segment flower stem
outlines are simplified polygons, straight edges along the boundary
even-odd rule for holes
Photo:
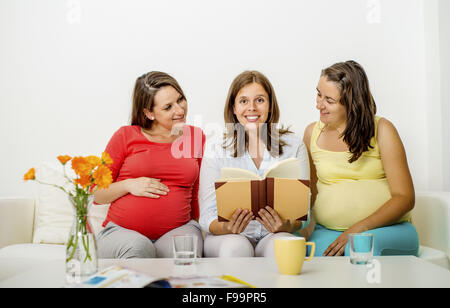
[[[74,236],[72,235],[69,242],[66,250],[69,251],[70,255],[66,260],[66,262],[68,262],[73,259],[76,249],[76,248],[78,244],[78,237],[75,233],[75,243],[73,242],[73,238]],[[72,248],[72,250],[70,253],[70,248]]]
[[[71,192],[69,192],[61,186],[53,184],[43,182],[39,180],[36,180],[37,182],[41,184],[46,185],[52,186],[62,190],[62,191],[70,196],[73,196]]]
[[[79,249],[78,258],[84,258],[79,260],[84,263],[88,262],[93,260],[93,257],[90,245],[91,244],[87,218],[88,214],[88,206],[92,201],[92,197],[89,193],[78,187],[76,188],[74,196],[70,196],[69,199],[73,205],[75,210],[75,218],[74,225],[72,231],[73,233],[70,238],[67,245],[67,257],[66,262],[70,261],[74,257],[77,250]],[[75,242],[73,237],[76,237]]]

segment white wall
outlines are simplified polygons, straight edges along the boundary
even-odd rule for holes
[[[441,95],[442,117],[442,143],[443,149],[442,153],[443,161],[443,184],[445,190],[450,191],[450,114],[450,55],[450,1],[446,0],[439,0],[439,28],[440,50]]]
[[[424,6],[424,19],[425,69],[424,76],[418,78],[418,82],[423,82],[425,87],[425,102],[427,109],[428,124],[427,131],[428,138],[427,143],[427,148],[429,149],[428,164],[429,175],[428,176],[428,186],[438,189],[442,189],[443,185],[442,155],[443,143],[442,145],[443,128],[441,119],[443,107],[441,103],[440,56],[439,39],[439,0],[427,0]],[[440,132],[438,135],[434,132]]]
[[[23,183],[21,178],[28,169],[43,161],[56,161],[56,156],[62,154],[79,155],[100,154],[116,129],[128,123],[132,88],[136,77],[151,70],[161,70],[172,74],[180,83],[188,97],[189,107],[188,121],[195,121],[203,127],[212,122],[222,123],[225,97],[232,79],[245,69],[256,69],[267,75],[274,85],[280,104],[283,121],[301,136],[306,125],[319,117],[315,108],[315,89],[321,69],[338,61],[355,59],[366,68],[380,115],[390,119],[396,126],[404,142],[416,189],[442,189],[444,174],[450,174],[449,164],[442,173],[442,151],[436,154],[429,150],[429,137],[442,149],[442,129],[432,130],[441,126],[441,118],[432,121],[437,102],[430,103],[430,84],[441,79],[430,67],[440,66],[429,56],[439,49],[440,41],[429,18],[438,18],[437,0],[283,0],[234,0],[222,1],[200,0],[167,0],[161,1],[139,0],[116,1],[106,0],[1,0],[0,5],[0,197],[19,196],[34,196],[34,183]]]

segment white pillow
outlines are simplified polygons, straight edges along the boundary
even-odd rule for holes
[[[73,223],[74,215],[74,209],[65,192],[53,186],[39,184],[38,196],[36,206],[35,223],[33,243],[58,244],[66,244],[69,233]],[[71,186],[64,177],[62,165],[58,163],[45,163],[40,164],[36,171],[36,178],[42,182],[59,185],[69,190]],[[101,224],[104,220],[110,205],[93,205],[90,209],[88,217],[89,221],[95,235],[102,229]],[[66,166],[66,171],[69,177],[73,178],[74,174],[70,166]]]

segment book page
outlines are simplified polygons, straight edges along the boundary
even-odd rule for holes
[[[268,169],[265,173],[265,178],[267,177],[280,178],[299,179],[301,174],[301,170],[300,165],[298,158],[290,158],[279,162],[274,166]]]
[[[261,177],[257,175],[257,174],[245,169],[233,168],[221,168],[221,170],[220,177],[218,181],[223,181],[244,180],[248,180],[250,179],[259,180],[262,178]]]

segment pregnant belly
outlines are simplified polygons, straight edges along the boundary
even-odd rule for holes
[[[318,193],[313,210],[314,215],[317,222],[329,229],[341,231],[346,230],[356,223],[364,219],[372,214],[391,198],[389,187],[386,179],[380,180],[348,180],[336,183],[330,185],[321,183],[317,183]]]
[[[157,199],[143,197],[139,197],[129,194],[119,199],[112,203],[109,211],[107,220],[115,223],[127,229],[136,231],[146,236],[151,239],[155,240],[166,233],[185,224],[190,220],[191,210],[191,193],[182,188],[170,187],[170,192],[165,196],[161,196]]]

